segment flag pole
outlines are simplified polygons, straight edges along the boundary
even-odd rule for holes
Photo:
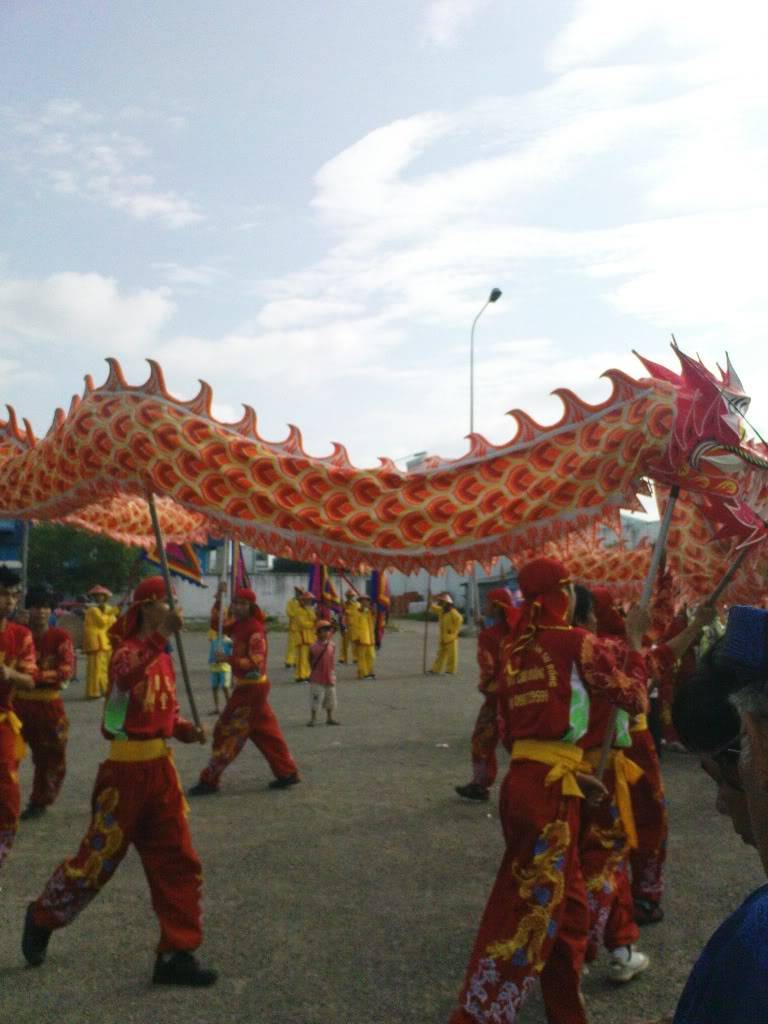
[[[647,609],[650,603],[654,585],[660,564],[666,549],[667,539],[675,506],[680,492],[679,485],[673,485],[664,512],[660,526],[659,533],[654,546],[650,563],[639,604],[642,609]],[[600,758],[596,773],[597,777],[601,782],[605,773],[609,757],[615,738],[619,709],[613,709],[601,748]]]
[[[159,556],[161,561],[162,574],[166,585],[168,604],[171,612],[175,612],[176,608],[165,548],[153,494],[149,493],[147,498]],[[173,633],[176,644],[184,684],[194,724],[199,730],[203,728],[191,687],[190,677],[183,646],[181,634],[178,629],[174,629]]]
[[[428,636],[429,619],[431,603],[431,576],[428,571],[426,604],[424,624],[423,643],[422,674],[427,674],[427,658]]]

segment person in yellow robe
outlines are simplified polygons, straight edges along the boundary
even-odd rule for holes
[[[458,640],[459,632],[463,623],[463,617],[455,606],[452,598],[448,593],[437,596],[435,604],[429,609],[438,612],[440,633],[438,650],[430,672],[431,674],[456,673],[458,660]]]
[[[300,596],[303,592],[301,587],[294,587],[294,596],[289,599],[285,608],[285,613],[288,623],[288,630],[286,651],[284,661],[285,667],[290,668],[295,666],[297,662],[297,653],[300,632],[298,620],[298,615],[300,608]]]
[[[360,609],[356,592],[350,589],[345,592],[345,601],[343,607],[343,617],[345,628],[342,634],[342,648],[339,663],[347,663],[348,660],[357,661],[356,651],[357,621]]]
[[[359,610],[356,620],[356,640],[355,644],[357,657],[357,679],[375,678],[374,670],[376,649],[375,648],[375,626],[370,597],[366,595],[359,595]]]
[[[88,590],[88,595],[93,598],[94,603],[89,606],[85,613],[83,627],[83,650],[86,655],[86,687],[85,696],[89,699],[95,699],[106,695],[108,680],[108,671],[112,647],[108,632],[118,616],[118,610],[107,603],[111,593],[105,586],[97,585]]]
[[[297,630],[296,669],[295,678],[297,682],[309,681],[311,669],[310,658],[310,647],[316,640],[316,633],[315,629],[316,615],[313,605],[315,598],[310,592],[302,592],[298,598],[299,608],[296,616]]]

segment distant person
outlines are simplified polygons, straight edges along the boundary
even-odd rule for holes
[[[107,603],[111,593],[106,587],[97,584],[87,592],[92,601],[85,613],[83,632],[83,649],[86,656],[86,699],[96,699],[106,695],[108,684],[108,670],[112,647],[109,632],[118,615],[118,610]]]
[[[300,599],[304,588],[296,586],[294,590],[294,596],[289,599],[285,608],[285,612],[288,624],[287,641],[284,663],[286,668],[296,667],[300,633],[299,621]]]
[[[311,667],[309,680],[310,684],[310,719],[307,725],[313,727],[316,723],[318,711],[321,707],[326,713],[326,725],[340,725],[334,715],[337,705],[336,686],[335,645],[332,638],[333,626],[329,620],[319,620],[316,625],[317,641],[310,647],[310,657]]]
[[[357,619],[360,609],[357,598],[357,593],[349,588],[345,593],[345,600],[342,611],[341,620],[341,656],[338,663],[345,664],[350,660],[356,662],[356,646]]]
[[[229,660],[233,650],[232,640],[224,634],[223,629],[219,637],[219,627],[223,625],[226,617],[222,607],[222,601],[227,589],[227,583],[221,582],[218,589],[218,602],[212,612],[208,636],[209,640],[209,650],[208,661],[210,673],[210,678],[214,707],[212,714],[220,715],[219,696],[223,691],[225,705],[229,698],[231,690],[231,668]],[[222,619],[220,624],[219,618],[220,614]]]
[[[25,754],[25,746],[21,735],[22,725],[13,708],[13,695],[23,690],[31,690],[34,686],[34,676],[37,669],[33,639],[29,629],[12,621],[20,590],[20,576],[5,566],[0,565],[0,868],[9,853],[17,831],[20,811],[20,790],[18,776],[19,763]]]
[[[446,593],[437,596],[432,610],[436,610],[439,615],[439,644],[436,656],[429,674],[456,673],[458,662],[458,636],[463,623],[463,618],[460,612],[455,607],[453,599],[450,594]]]
[[[44,962],[51,933],[72,923],[111,878],[132,844],[138,853],[151,891],[153,907],[160,923],[160,935],[152,980],[154,984],[200,987],[215,983],[217,972],[201,965],[193,954],[202,942],[201,903],[202,893],[201,864],[192,845],[183,795],[166,740],[172,737],[184,743],[205,742],[205,731],[179,717],[173,662],[167,648],[169,637],[182,626],[181,611],[169,609],[163,577],[147,577],[135,589],[132,603],[121,624],[120,640],[109,668],[109,689],[104,709],[102,732],[111,742],[107,758],[99,767],[92,798],[92,819],[77,853],[57,866],[38,898],[27,907],[21,948],[27,963],[35,968]]]
[[[73,677],[75,669],[75,653],[71,638],[63,628],[48,625],[55,601],[51,592],[43,588],[31,588],[26,598],[30,627],[35,645],[37,666],[34,690],[18,690],[15,698],[16,706],[23,728],[23,737],[30,747],[34,768],[33,786],[28,805],[21,815],[21,820],[30,820],[41,816],[57,799],[64,781],[66,770],[66,754],[69,726],[61,691]]]
[[[314,607],[315,598],[309,591],[301,591],[298,598],[299,607],[295,617],[297,635],[295,681],[300,682],[309,681],[310,669],[309,651],[316,638],[315,631],[315,625],[317,617]]]
[[[356,639],[355,644],[358,679],[376,679],[375,670],[376,652],[375,641],[376,637],[374,617],[371,604],[371,598],[367,595],[361,594],[358,599],[359,609],[356,617],[355,632]]]

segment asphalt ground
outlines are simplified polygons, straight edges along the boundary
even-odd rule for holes
[[[356,682],[352,666],[340,666],[338,728],[306,728],[309,695],[305,684],[295,684],[281,664],[286,634],[271,634],[272,703],[302,773],[302,784],[284,791],[271,791],[268,766],[250,743],[224,776],[221,795],[192,801],[191,829],[204,869],[205,942],[200,957],[220,970],[219,984],[208,990],[157,990],[149,984],[157,928],[140,862],[132,850],[103,892],[71,926],[54,934],[45,966],[25,969],[19,946],[24,911],[62,858],[75,852],[88,823],[90,790],[106,745],[99,732],[101,703],[82,700],[84,671],[64,694],[71,723],[68,775],[59,801],[42,819],[23,824],[0,877],[0,1024],[389,1024],[445,1024],[462,977],[476,928],[503,850],[496,805],[461,801],[452,787],[469,779],[469,738],[480,700],[475,687],[473,640],[460,640],[460,669],[455,677],[422,676],[422,627],[408,621],[386,636],[374,681]],[[594,966],[583,986],[593,1024],[651,1018],[673,1007],[696,955],[718,923],[763,879],[755,853],[744,847],[715,809],[713,786],[689,755],[669,754],[664,761],[671,820],[666,921],[643,930],[641,947],[652,956],[652,969],[618,990],[606,980],[604,958]],[[196,696],[205,720],[213,726],[204,634],[184,635]],[[185,787],[193,783],[207,758],[204,747],[175,745],[176,761]],[[543,1024],[545,1017],[537,993],[521,1014],[521,1024]],[[23,793],[30,793],[30,759],[20,769]]]

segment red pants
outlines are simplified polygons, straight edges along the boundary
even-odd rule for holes
[[[632,732],[632,747],[629,756],[643,771],[644,775],[632,788],[632,804],[638,836],[638,848],[631,853],[630,860],[632,876],[632,895],[635,900],[643,900],[655,905],[660,903],[663,895],[663,877],[668,829],[668,820],[659,760],[650,731],[646,729]]]
[[[472,767],[472,782],[489,789],[495,781],[497,774],[496,747],[499,739],[499,734],[497,718],[497,703],[495,694],[484,695],[484,702],[479,711],[471,739]]]
[[[585,952],[588,918],[583,882],[578,861],[577,839],[582,800],[561,794],[561,783],[544,784],[550,766],[527,761],[513,762],[501,786],[500,815],[507,848],[481,921],[458,1003],[449,1024],[512,1024],[539,975],[550,1024],[587,1024],[580,992],[580,976]]]
[[[266,759],[275,777],[284,777],[297,772],[297,767],[288,749],[276,717],[268,702],[269,683],[254,683],[236,686],[215,727],[213,738],[213,749],[211,759],[201,774],[200,781],[208,785],[218,787],[222,773],[238,755],[248,739],[252,741]]]
[[[1,721],[0,726],[0,868],[11,849],[17,830],[20,810],[20,790],[18,778],[18,765],[17,738],[7,721]]]
[[[639,937],[639,930],[634,920],[634,911],[626,871],[629,848],[626,832],[619,815],[614,798],[595,807],[585,805],[582,814],[579,851],[589,910],[589,932],[586,959],[591,962],[597,955],[604,939],[611,949],[634,944]],[[615,783],[613,771],[608,769],[604,780],[609,792],[613,793]]]
[[[201,916],[201,865],[192,845],[176,769],[170,756],[142,762],[104,761],[99,768],[92,798],[92,820],[76,855],[57,867],[34,905],[33,917],[36,924],[52,930],[66,926],[85,908],[109,880],[132,843],[140,856],[150,889],[153,907],[160,923],[161,935],[157,951],[195,950],[202,941]]]
[[[58,697],[51,701],[39,701],[20,699],[16,700],[16,711],[22,722],[24,739],[30,747],[34,768],[33,787],[29,803],[40,806],[49,806],[56,800],[64,780],[66,768],[66,753],[69,725],[62,699]]]

